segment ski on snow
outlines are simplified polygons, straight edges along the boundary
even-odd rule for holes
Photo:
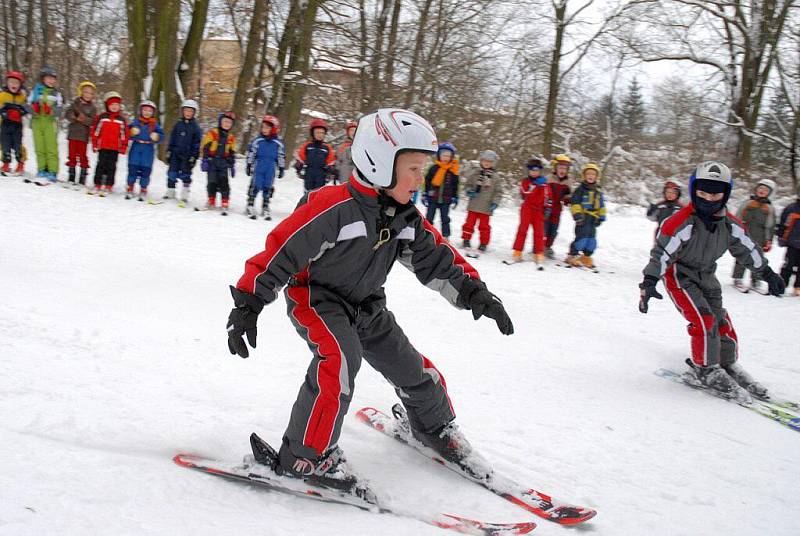
[[[734,403],[766,417],[796,431],[800,431],[800,416],[790,412],[800,410],[800,405],[794,402],[771,398],[767,400],[754,397],[751,403],[738,402],[727,397],[722,393],[704,385],[693,381],[688,373],[681,374],[671,370],[662,368],[655,371],[655,375],[706,393],[712,396]]]
[[[172,459],[177,465],[228,479],[265,488],[287,494],[329,503],[350,505],[368,511],[416,520],[427,524],[461,533],[482,536],[508,536],[526,534],[535,528],[536,524],[531,522],[511,523],[489,523],[447,514],[429,514],[399,507],[374,504],[354,495],[329,489],[309,485],[299,479],[279,476],[268,467],[257,463],[251,455],[246,455],[242,464],[237,465],[221,463],[210,458],[189,454],[178,454]]]
[[[411,436],[407,420],[402,406],[397,405],[393,408],[400,417],[392,417],[374,408],[366,407],[357,412],[356,417],[370,427],[411,447],[432,460],[452,470],[460,475],[524,509],[552,522],[564,525],[574,525],[582,523],[594,517],[597,512],[593,509],[566,504],[550,496],[531,488],[518,484],[509,478],[494,471],[486,478],[476,478],[467,474],[457,466],[443,459],[431,449],[424,446]]]

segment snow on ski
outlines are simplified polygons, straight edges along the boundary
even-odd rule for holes
[[[712,396],[734,403],[766,417],[796,431],[800,431],[800,416],[792,413],[786,410],[792,410],[797,411],[797,404],[792,402],[779,400],[775,402],[754,398],[752,402],[748,403],[740,403],[725,397],[722,393],[703,385],[699,385],[691,381],[683,374],[667,369],[662,368],[655,371],[656,375],[687,386],[696,390],[704,392]]]
[[[366,407],[356,412],[356,417],[366,425],[413,448],[422,454],[518,506],[552,522],[564,525],[573,525],[582,523],[594,517],[597,512],[593,509],[566,504],[532,488],[518,484],[511,479],[494,471],[486,479],[478,479],[468,476],[455,465],[441,458],[432,450],[419,443],[407,431],[407,427],[397,426],[401,421],[374,408]]]
[[[308,485],[300,479],[282,477],[274,473],[267,467],[256,463],[251,455],[246,456],[242,464],[236,465],[221,464],[213,459],[190,454],[178,454],[173,457],[173,461],[180,466],[200,471],[209,474],[270,489],[279,492],[329,503],[349,505],[368,511],[412,519],[441,528],[455,531],[461,533],[482,536],[509,536],[527,534],[537,526],[532,522],[508,523],[489,523],[448,514],[429,514],[395,506],[391,507],[373,504],[355,496],[333,490]]]

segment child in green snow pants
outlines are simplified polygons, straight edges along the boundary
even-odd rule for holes
[[[57,121],[55,117],[43,115],[34,115],[31,121],[31,126],[33,133],[34,144],[37,160],[38,171],[48,171],[51,173],[57,173],[59,167],[57,137]]]

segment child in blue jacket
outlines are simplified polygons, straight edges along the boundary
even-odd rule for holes
[[[280,126],[278,118],[267,114],[262,120],[259,136],[250,143],[247,154],[247,162],[246,171],[247,175],[252,177],[248,194],[246,213],[251,219],[255,219],[256,215],[254,207],[255,201],[259,191],[262,195],[262,205],[261,216],[267,220],[271,220],[269,203],[274,191],[274,184],[276,165],[278,170],[278,178],[283,178],[285,167],[285,151],[283,142],[277,136]]]
[[[167,191],[163,199],[174,199],[176,195],[176,184],[179,179],[183,185],[179,206],[185,207],[189,197],[192,178],[192,171],[199,155],[200,145],[204,133],[196,120],[198,108],[197,102],[191,99],[182,101],[181,110],[181,117],[173,127],[171,132],[166,154],[166,161],[169,166],[167,176]]]
[[[144,202],[147,198],[147,189],[149,185],[155,153],[155,146],[161,142],[164,133],[155,116],[156,106],[152,101],[146,100],[139,103],[139,116],[129,124],[129,139],[131,144],[128,156],[128,168],[127,191],[125,199],[131,199],[134,195],[134,189],[137,179],[141,189],[137,200]]]
[[[571,196],[571,212],[575,221],[575,239],[571,244],[569,254],[565,262],[572,266],[582,265],[594,270],[594,263],[591,257],[597,247],[596,230],[606,218],[606,209],[602,192],[599,189],[597,183],[600,178],[600,169],[595,163],[588,163],[581,169],[582,182]]]

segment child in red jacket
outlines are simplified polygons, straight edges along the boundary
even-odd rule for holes
[[[91,128],[91,137],[93,149],[98,155],[94,178],[95,192],[102,196],[112,193],[115,178],[118,154],[125,154],[128,142],[127,126],[125,118],[121,112],[122,96],[118,93],[112,90],[104,95],[105,112],[97,116]]]
[[[544,165],[541,160],[534,158],[527,163],[528,176],[522,182],[520,186],[520,194],[523,200],[520,210],[520,222],[513,247],[513,255],[512,262],[521,262],[523,249],[529,227],[533,227],[533,260],[540,266],[544,259],[545,237],[545,221],[550,215],[552,205],[549,188],[546,179],[540,175]]]

